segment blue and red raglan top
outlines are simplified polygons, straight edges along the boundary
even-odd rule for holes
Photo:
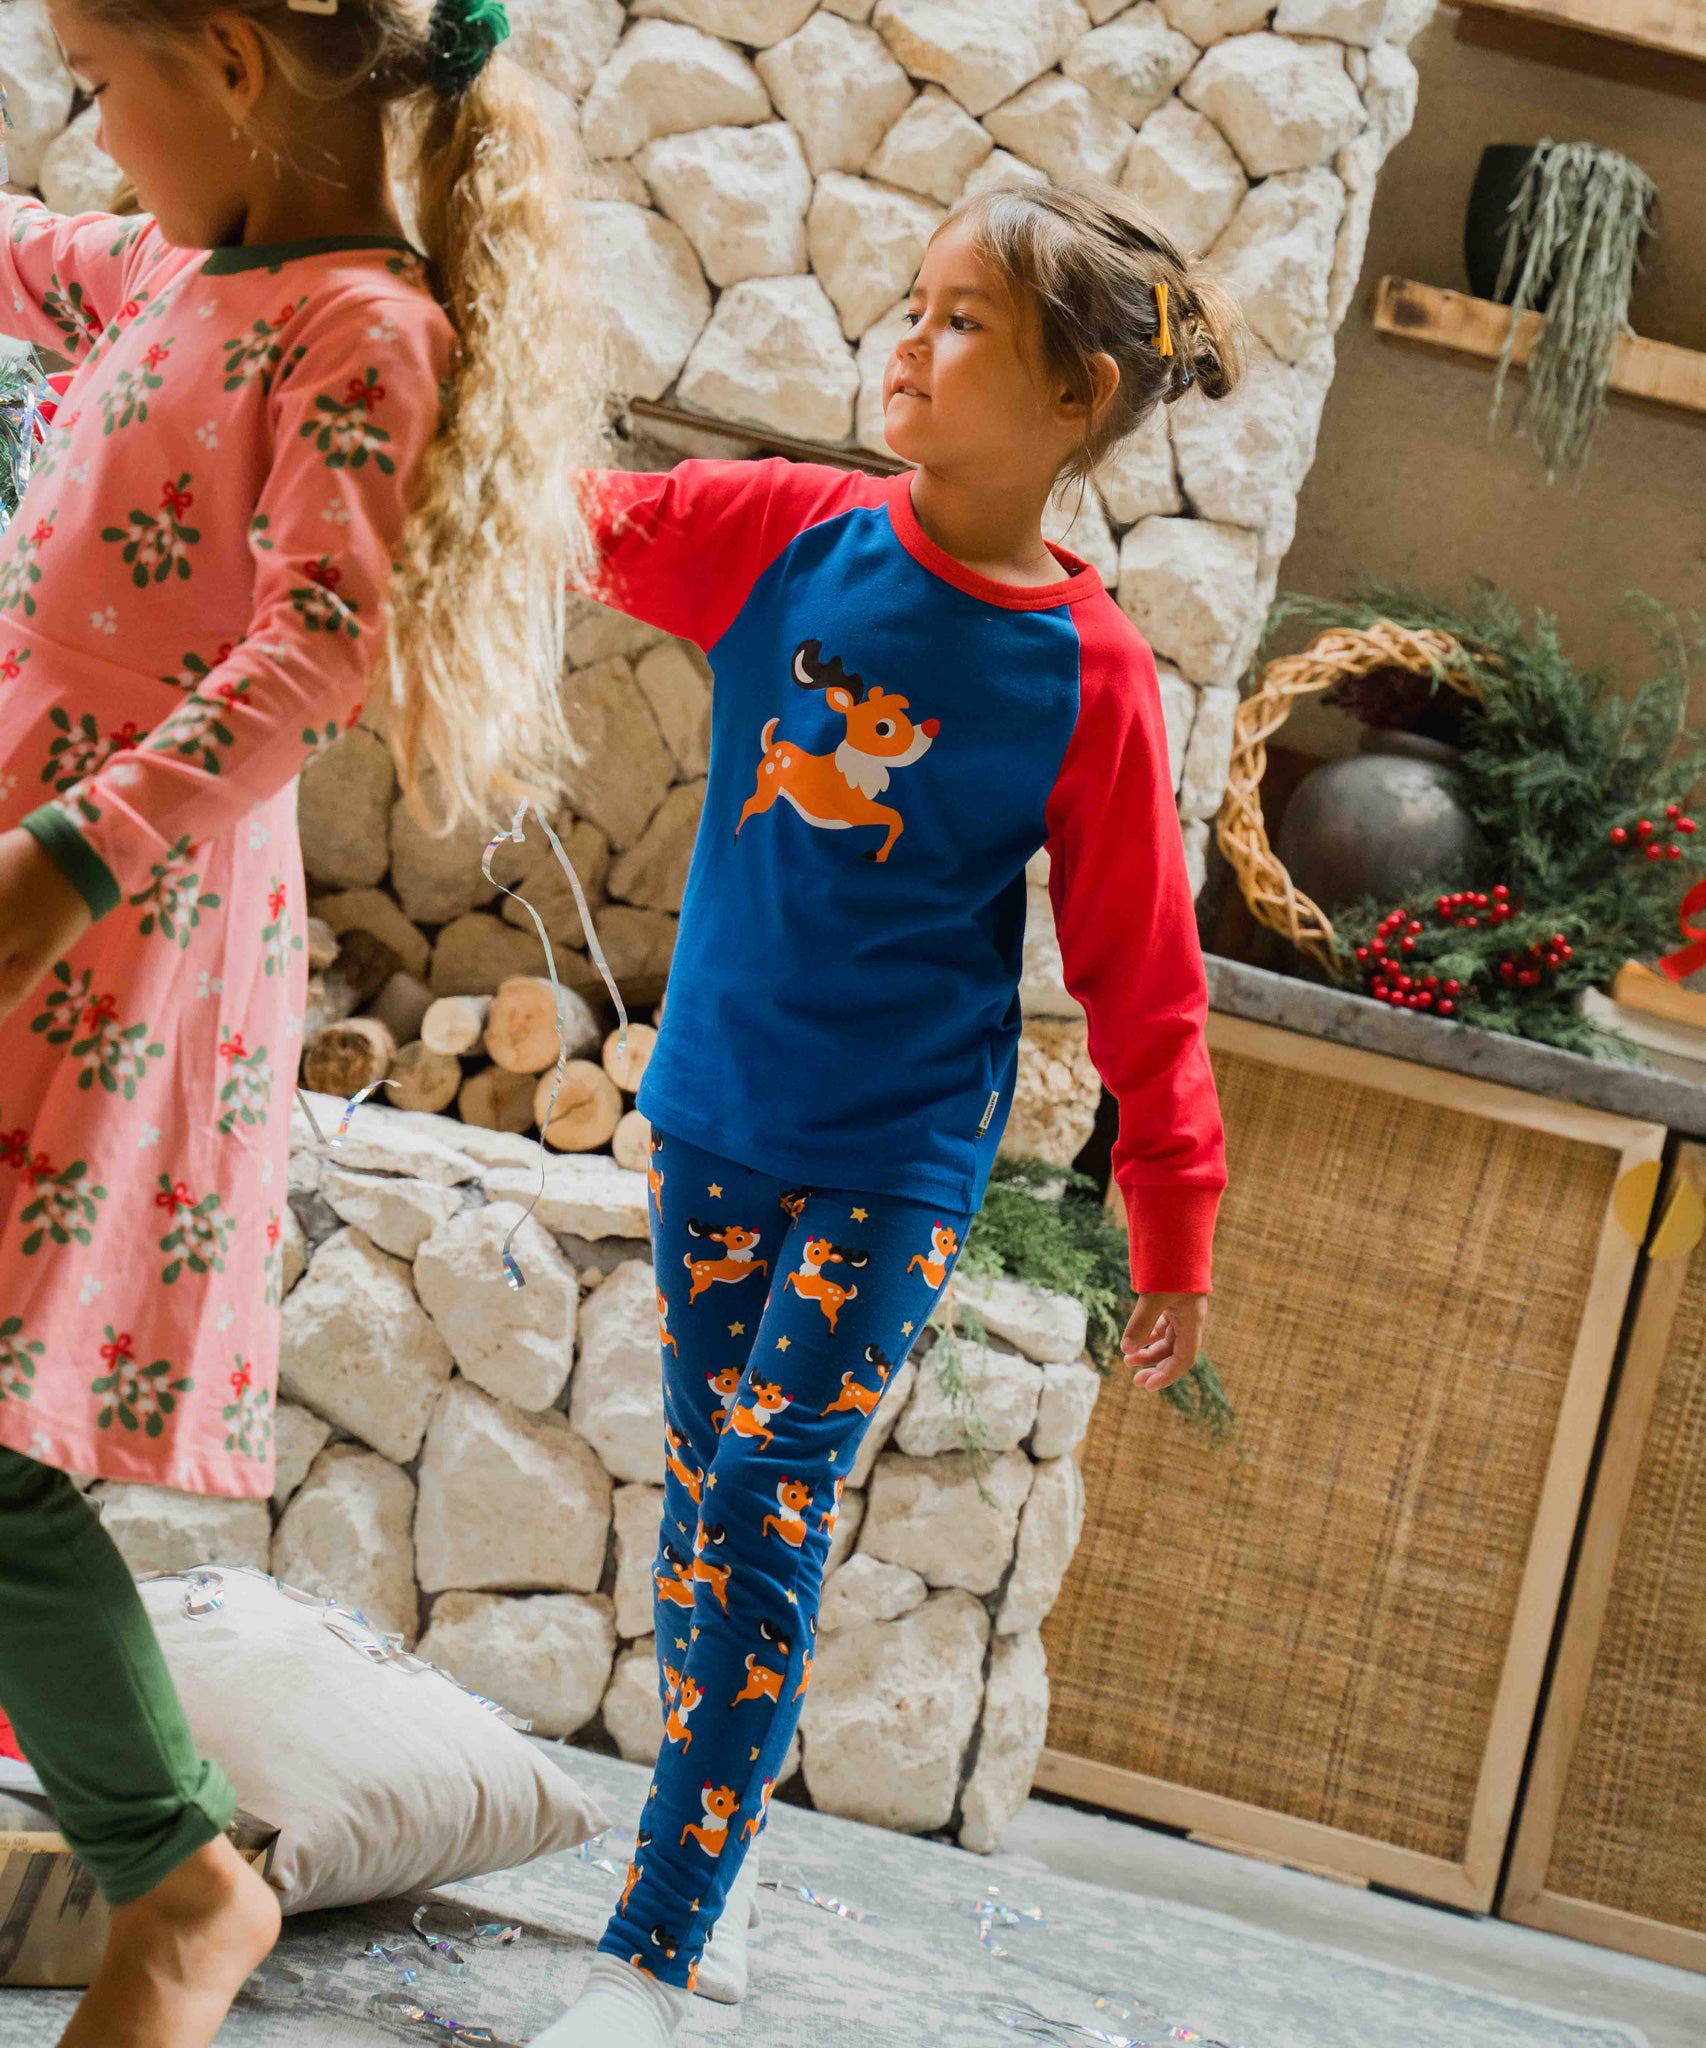
[[[600,599],[705,650],[714,675],[709,785],[686,890],[664,1021],[639,1104],[658,1129],[801,1184],[891,1193],[968,1212],[979,1206],[1016,1082],[1026,863],[1045,844],[1066,984],[1088,1014],[1090,1055],[1120,1104],[1114,1168],[1130,1217],[1134,1285],[1159,1292],[1208,1289],[1215,1210],[1225,1178],[1222,1126],[1204,1038],[1206,994],[1151,652],[1090,569],[1057,549],[1067,578],[1044,588],[1011,587],[974,574],[933,544],[915,519],[908,482],[773,460],[684,463],[668,474],[602,473],[594,480]]]

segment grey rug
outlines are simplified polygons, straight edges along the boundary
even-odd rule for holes
[[[873,2042],[985,2048],[1025,2041],[1229,2044],[1227,2048],[1647,2048],[1639,2030],[1548,2011],[1249,1928],[1224,1916],[1042,1875],[1020,1878],[949,1846],[897,1837],[776,1802],[765,1840],[765,1874],[877,1918],[847,1918],[790,1891],[763,1893],[767,1925],[755,1936],[754,1990],[739,2014],[698,2001],[684,2043],[736,2038],[754,2048],[849,2048]],[[622,1864],[630,1837],[620,1832],[604,1845],[435,1893],[436,1925],[448,1926],[457,1909],[523,1926],[508,1947],[464,1946],[461,1972],[439,1969],[409,1927],[417,1901],[297,1918],[219,2037],[234,2048],[374,2048],[383,2041],[523,2044],[561,2009],[581,1984],[617,1881],[598,1861]],[[76,2002],[72,1994],[0,1991],[0,2048],[43,2048]],[[648,1782],[642,1769],[583,1751],[554,1751],[630,1830]],[[374,2008],[375,1998],[416,2002],[437,2020]],[[1039,2030],[1038,2015],[1090,2031]],[[391,1945],[396,1961],[364,1953],[373,1942]]]

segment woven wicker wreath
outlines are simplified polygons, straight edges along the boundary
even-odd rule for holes
[[[1365,629],[1334,628],[1323,633],[1302,653],[1277,659],[1264,669],[1258,688],[1238,709],[1226,792],[1217,819],[1217,837],[1252,915],[1330,972],[1343,974],[1331,923],[1320,907],[1296,887],[1269,842],[1259,793],[1267,764],[1267,742],[1284,723],[1297,699],[1328,690],[1340,680],[1391,666],[1434,677],[1459,694],[1481,700],[1462,647],[1446,634],[1381,621]]]

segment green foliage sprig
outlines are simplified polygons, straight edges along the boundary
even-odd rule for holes
[[[22,495],[22,485],[36,453],[34,404],[50,395],[39,363],[33,353],[0,358],[0,527],[13,516]]]

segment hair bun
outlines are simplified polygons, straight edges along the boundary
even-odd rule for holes
[[[433,90],[447,98],[460,95],[475,83],[499,46],[511,35],[511,24],[502,0],[435,0],[427,31],[427,74]]]

